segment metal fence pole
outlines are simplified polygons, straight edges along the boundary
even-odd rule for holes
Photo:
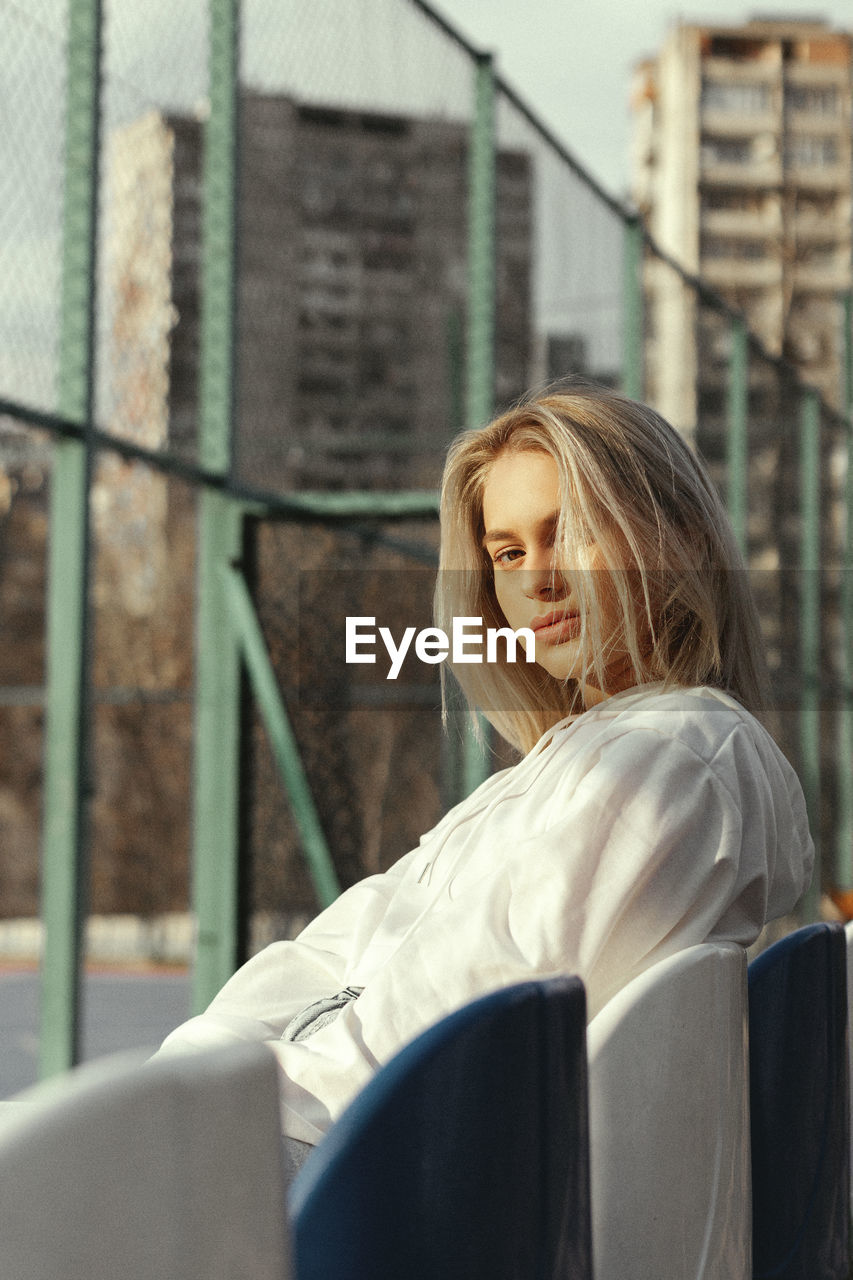
[[[466,425],[471,429],[489,422],[494,410],[495,346],[496,208],[495,74],[491,54],[477,54],[475,65],[475,107],[469,142],[468,252],[468,294],[466,362]],[[467,796],[489,773],[487,754],[470,725],[465,735],[462,757],[461,791]],[[480,727],[487,742],[488,726],[481,718]]]
[[[241,554],[243,515],[238,503],[207,488],[199,495],[193,847],[193,903],[197,932],[193,987],[193,1009],[202,1009],[233,971],[238,961],[238,848],[240,697],[241,682],[239,648],[228,605],[224,569]],[[200,384],[200,448],[202,465],[223,475],[229,471],[234,403],[234,344],[239,0],[210,0],[210,110],[205,130],[204,151]]]
[[[70,1068],[79,1058],[80,989],[83,929],[87,891],[86,823],[89,726],[88,613],[89,559],[89,490],[92,467],[91,420],[93,411],[95,271],[100,103],[101,0],[71,0],[69,7],[59,413],[87,425],[84,441],[63,439],[55,446],[51,484],[47,617],[47,708],[45,738],[44,819],[41,906],[44,934],[41,979],[41,1075],[47,1076]]]
[[[735,317],[731,323],[731,347],[728,372],[727,414],[728,418],[727,449],[727,502],[729,515],[738,545],[746,563],[748,550],[747,522],[748,504],[748,350],[746,325],[743,317]]]
[[[836,884],[843,888],[853,888],[853,294],[848,292],[843,299],[843,373],[842,402],[847,425],[847,464],[845,486],[846,525],[840,590],[841,650],[840,675],[842,686],[839,714],[838,751],[838,822],[835,867]]]
[[[816,853],[815,874],[803,906],[808,918],[818,918],[821,873],[820,854],[820,653],[821,631],[820,534],[820,461],[821,405],[818,393],[810,387],[800,393],[800,518],[801,522],[800,661],[800,744],[802,781]]]
[[[643,270],[645,244],[644,229],[640,218],[627,218],[624,225],[623,274],[623,368],[622,383],[624,393],[633,399],[642,400],[644,393],[644,315]]]
[[[494,405],[495,343],[496,193],[495,80],[492,56],[481,53],[475,63],[475,110],[469,141],[468,249],[468,288],[466,378],[466,425],[471,428],[483,425],[491,418]]]

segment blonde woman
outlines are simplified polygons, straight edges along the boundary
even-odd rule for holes
[[[172,1033],[161,1053],[242,1037],[270,1041],[282,1067],[285,1127],[291,1153],[317,1143],[378,1066],[427,1025],[481,993],[530,977],[570,971],[585,981],[590,1018],[631,978],[659,959],[703,940],[754,941],[766,920],[791,910],[809,882],[813,855],[801,789],[788,763],[759,720],[765,675],[754,609],[723,508],[698,462],[675,432],[653,411],[602,388],[580,386],[518,406],[483,429],[461,435],[450,450],[443,483],[441,568],[436,597],[436,622],[449,633],[453,617],[481,617],[486,626],[526,633],[531,661],[498,653],[494,663],[459,664],[456,673],[473,709],[481,710],[522,755],[517,765],[491,776],[392,868],[349,889],[294,941],[274,944],[242,967],[203,1014]]]

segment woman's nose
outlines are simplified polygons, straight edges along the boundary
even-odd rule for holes
[[[566,586],[559,572],[550,564],[539,567],[533,567],[525,570],[524,594],[530,599],[534,600],[554,601],[562,599],[566,594]]]

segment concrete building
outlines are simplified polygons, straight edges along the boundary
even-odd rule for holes
[[[241,99],[238,241],[236,466],[242,479],[266,489],[422,487],[437,483],[443,446],[461,425],[461,387],[467,280],[467,128],[457,123],[302,105],[286,97],[246,93]],[[147,351],[166,343],[168,374],[161,386],[153,359],[150,390],[165,400],[169,445],[193,449],[197,404],[201,151],[201,126],[197,120],[150,115],[123,130],[114,141],[114,166],[137,211],[144,208],[148,243],[142,256],[133,229],[140,217],[115,206],[114,269],[121,350],[127,349],[127,330],[142,315]],[[529,155],[503,150],[497,159],[497,401],[502,404],[522,394],[530,375],[531,328],[532,176]],[[128,399],[127,357],[119,352],[114,363],[122,382],[114,394],[117,426],[128,414]],[[151,326],[156,311],[160,333]]]
[[[839,297],[851,284],[851,35],[831,30],[822,20],[756,18],[739,27],[683,24],[673,28],[656,58],[638,66],[635,79],[633,193],[655,239],[666,252],[746,314],[750,326],[772,354],[790,358],[808,383],[817,386],[830,404],[839,404],[842,316]],[[649,263],[646,271],[651,334],[648,356],[649,396],[687,431],[719,406],[727,346],[726,329],[707,307],[699,315],[692,295],[665,264]]]

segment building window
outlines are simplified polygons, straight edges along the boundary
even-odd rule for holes
[[[756,191],[735,191],[711,188],[701,193],[701,213],[718,212],[755,214],[762,215],[769,212],[770,206],[767,196]]]
[[[808,245],[800,249],[797,256],[797,260],[805,265],[822,269],[834,268],[838,264],[839,256],[839,246],[834,242]]]
[[[757,61],[774,63],[778,56],[776,42],[763,39],[746,38],[735,34],[729,36],[721,35],[714,35],[703,41],[703,53],[723,60],[743,62]]]
[[[730,246],[728,241],[714,237],[704,237],[701,242],[700,255],[703,261],[707,260],[720,259],[729,256]]]
[[[785,103],[788,110],[827,117],[838,117],[840,104],[840,94],[836,85],[824,86],[789,85],[785,88]]]
[[[826,194],[800,191],[796,195],[796,214],[806,222],[813,223],[821,218],[843,219],[844,215],[839,206],[839,199],[834,193]]]
[[[767,258],[769,250],[767,241],[763,239],[734,239],[709,235],[702,238],[701,247],[701,256],[704,260],[723,259],[746,261],[758,261]]]
[[[812,168],[830,167],[837,164],[839,160],[837,138],[818,135],[802,135],[791,136],[786,143],[785,156],[787,165],[795,167]]]
[[[752,139],[732,138],[714,138],[703,141],[701,152],[703,164],[724,164],[747,165],[753,161]]]
[[[767,112],[771,106],[770,86],[762,83],[732,83],[707,80],[703,82],[701,104],[703,109],[710,112],[718,112],[733,115],[753,115]]]

